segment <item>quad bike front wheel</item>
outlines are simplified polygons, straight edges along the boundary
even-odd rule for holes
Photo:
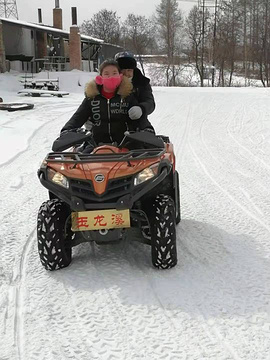
[[[152,259],[153,266],[162,269],[168,269],[174,267],[177,263],[176,235],[176,230],[175,207],[173,199],[167,195],[161,194],[157,195],[153,202],[152,214],[150,222],[151,232],[151,237]]]
[[[68,242],[71,238],[71,234],[66,234],[65,229],[66,221],[69,215],[69,210],[66,204],[58,199],[54,199],[46,201],[42,204],[38,212],[37,229],[38,249],[41,262],[45,269],[51,271],[66,267],[70,264],[72,257],[72,251],[70,247],[68,247]]]

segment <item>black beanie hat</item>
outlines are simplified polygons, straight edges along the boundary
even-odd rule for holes
[[[115,66],[118,70],[120,73],[120,68],[118,62],[113,59],[108,59],[104,61],[103,62],[99,67],[99,71],[100,75],[101,75],[105,67],[110,65]]]
[[[122,69],[134,69],[137,67],[137,63],[132,53],[130,52],[120,52],[115,55],[115,59],[117,62],[121,70]]]

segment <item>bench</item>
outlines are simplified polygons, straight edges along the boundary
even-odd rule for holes
[[[39,97],[44,94],[45,95],[50,95],[59,97],[63,97],[65,95],[69,95],[69,93],[67,92],[62,91],[58,91],[42,89],[41,90],[35,89],[26,89],[18,91],[18,94],[23,94],[35,97]]]

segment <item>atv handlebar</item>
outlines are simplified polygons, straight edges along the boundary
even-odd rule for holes
[[[68,163],[77,164],[82,163],[105,162],[120,162],[139,160],[145,160],[162,156],[165,152],[165,148],[159,148],[155,149],[140,149],[132,150],[128,152],[120,153],[92,153],[88,154],[75,152],[53,152],[48,154],[44,160],[47,162]]]

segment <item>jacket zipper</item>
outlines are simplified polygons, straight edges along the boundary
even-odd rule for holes
[[[120,103],[120,111],[122,109],[123,99],[124,98],[121,98]],[[125,122],[127,132],[128,130],[129,132],[129,128],[127,122]]]
[[[111,134],[111,124],[110,119],[111,121],[110,110],[110,99],[107,99],[108,116],[108,129],[111,142],[113,143],[113,140]]]

